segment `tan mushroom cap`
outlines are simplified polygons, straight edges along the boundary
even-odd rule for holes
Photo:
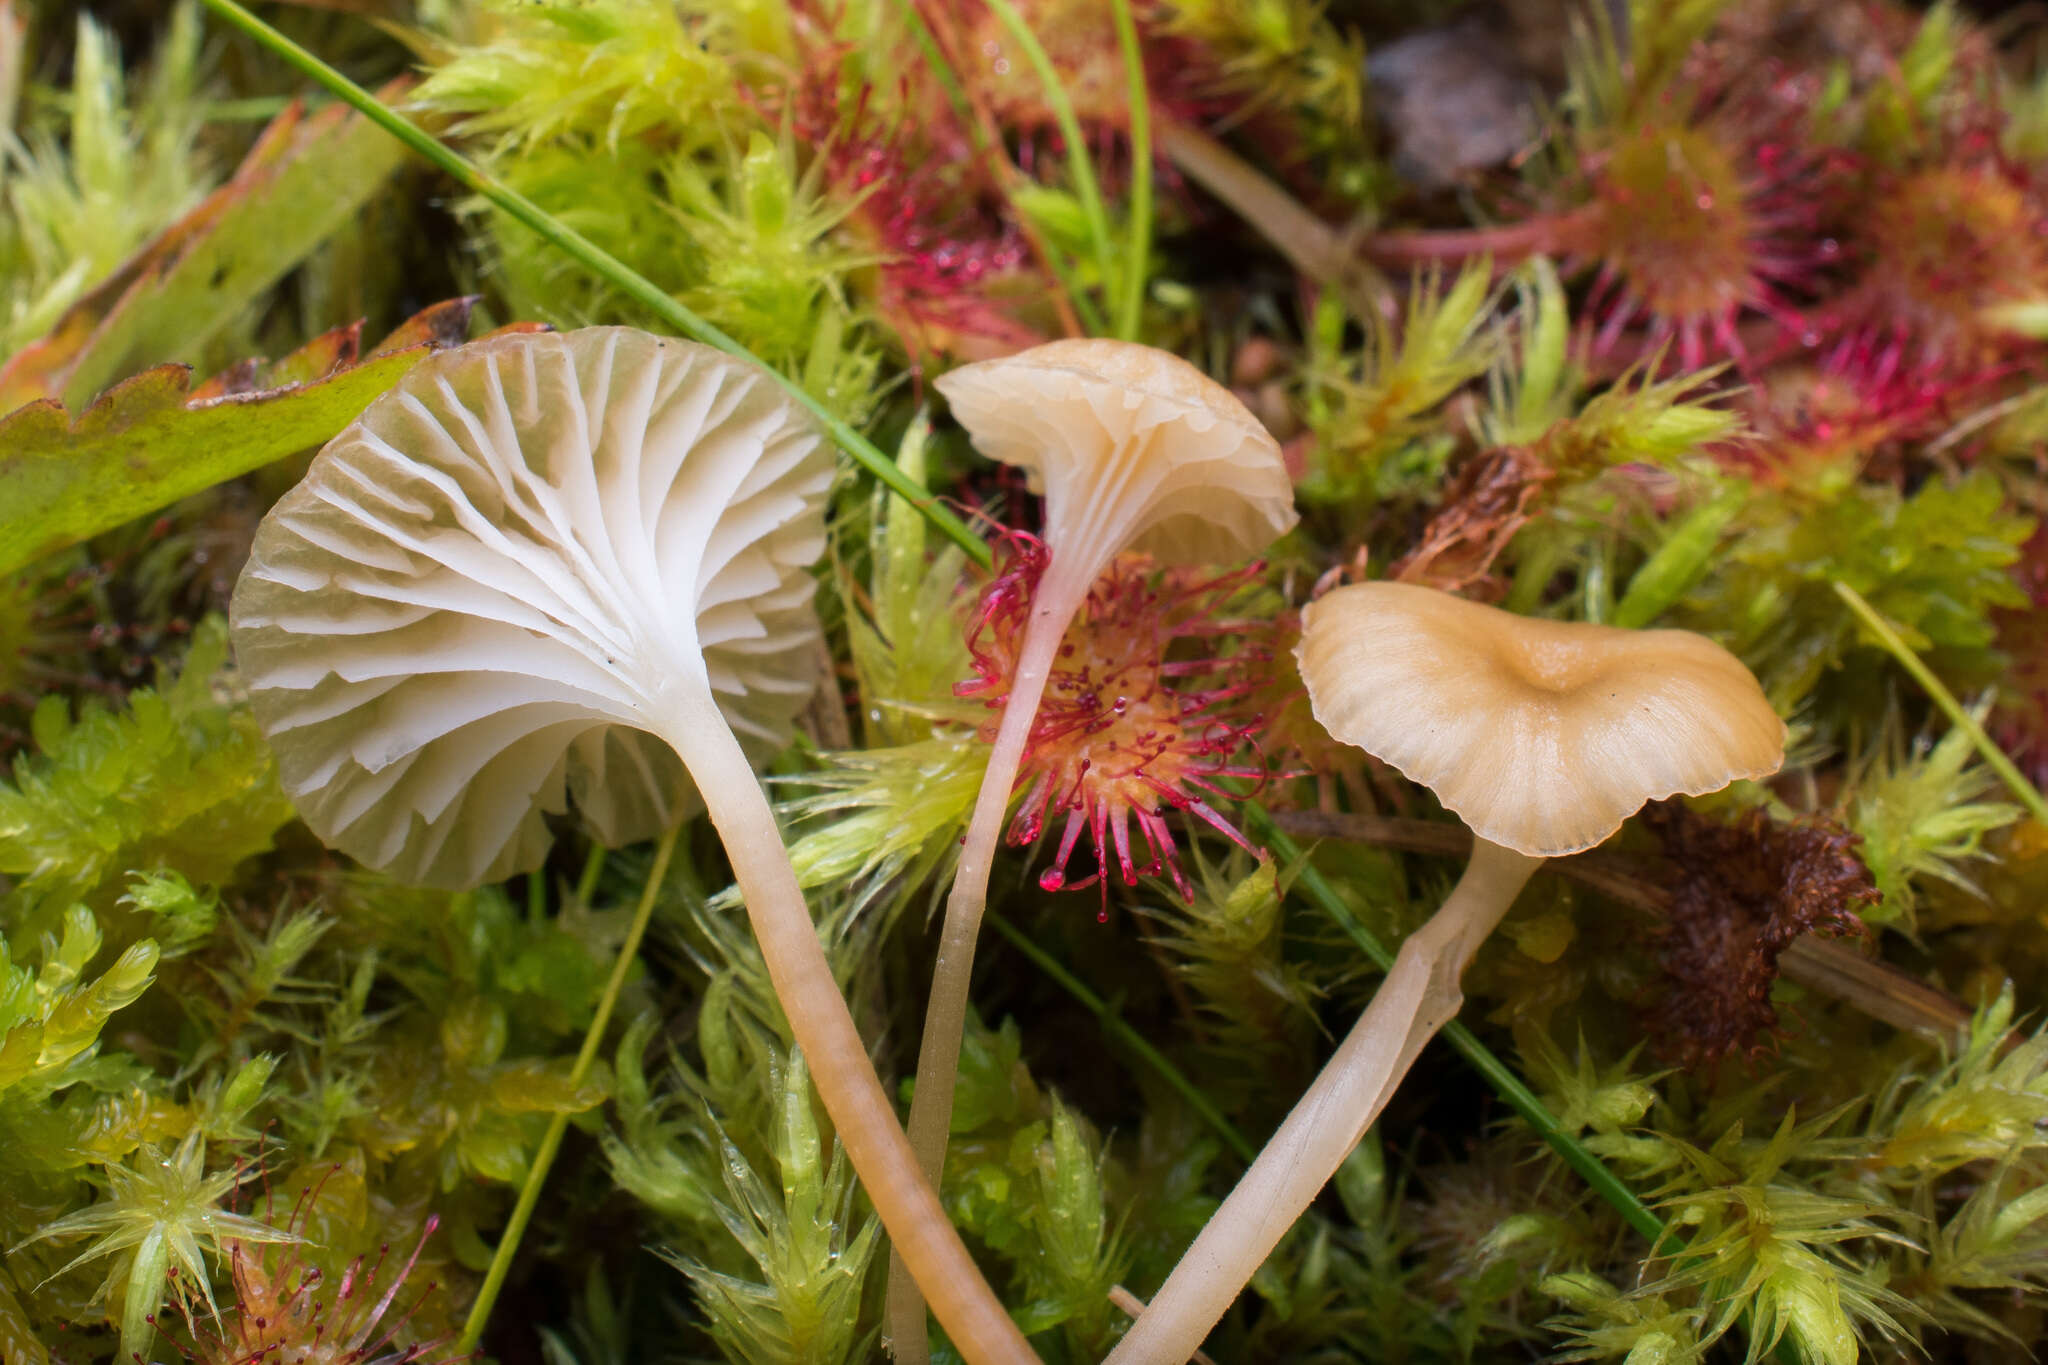
[[[1749,670],[1724,648],[1690,631],[1642,631],[1531,619],[1415,585],[1376,582],[1342,587],[1307,607],[1297,658],[1317,719],[1333,737],[1364,749],[1435,792],[1478,836],[1534,857],[1561,856],[1598,845],[1650,799],[1712,792],[1740,779],[1766,776],[1781,766],[1786,731]]]
[[[1105,338],[1055,341],[1007,357],[961,366],[936,382],[982,454],[1026,470],[1030,488],[1047,496],[1047,540],[1057,552],[1064,542],[1093,539],[1106,555],[1132,548],[1172,563],[1219,562],[1256,554],[1294,525],[1293,490],[1276,441],[1232,393],[1180,357],[1154,348]]]

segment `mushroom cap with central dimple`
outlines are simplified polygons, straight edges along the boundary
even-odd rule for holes
[[[1307,607],[1297,657],[1315,715],[1333,737],[1366,750],[1430,789],[1480,837],[1532,856],[1560,856],[1597,845],[1648,800],[1715,791],[1735,780],[1765,776],[1782,764],[1785,729],[1748,669],[1718,644],[1687,631],[1640,631],[1528,618],[1414,585],[1380,582],[1341,587]]]
[[[1236,397],[1182,358],[1154,348],[1107,339],[1054,341],[1007,357],[962,366],[936,382],[982,454],[1025,469],[1030,488],[1047,497],[1046,541],[1057,553],[1071,545],[1102,562],[1122,548],[1143,551],[1167,563],[1215,563],[1257,554],[1295,523],[1292,488],[1276,441]]]

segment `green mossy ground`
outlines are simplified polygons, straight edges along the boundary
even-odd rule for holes
[[[1430,796],[1319,733],[1291,672],[1294,612],[1320,582],[1399,575],[1548,617],[1704,631],[1743,657],[1793,730],[1784,774],[1647,818],[1526,894],[1468,976],[1467,1024],[1544,1103],[1542,1132],[1442,1042],[1211,1338],[1218,1361],[2013,1360],[2041,1341],[2048,1258],[2048,825],[2029,782],[2048,776],[2048,69],[2038,16],[1795,0],[1567,6],[1138,0],[1155,162],[1133,162],[1132,90],[1106,3],[1017,0],[1056,86],[980,0],[367,0],[267,15],[311,49],[391,100],[860,427],[921,481],[1006,528],[1037,530],[1035,502],[927,404],[945,367],[1081,329],[1175,349],[1234,387],[1285,444],[1304,520],[1254,571],[1208,586],[1127,562],[1071,639],[1176,716],[1156,770],[1176,802],[1202,794],[1268,858],[1168,810],[1187,877],[1042,893],[1050,843],[1000,861],[943,1193],[956,1221],[1048,1362],[1096,1361],[1125,1324],[1110,1290],[1152,1291],[1379,980],[1358,932],[1390,944],[1428,916],[1457,870]],[[484,1344],[507,1364],[878,1359],[885,1243],[811,1096],[709,829],[688,829],[593,1079],[569,1073],[653,858],[595,846],[571,821],[532,877],[456,896],[404,888],[346,864],[297,824],[237,684],[220,616],[255,524],[304,455],[197,476],[217,485],[120,527],[66,503],[96,534],[0,577],[0,1172],[0,1362],[446,1360],[550,1116],[575,1117]],[[508,323],[659,323],[627,295],[330,106],[244,158],[301,85],[277,56],[193,6],[0,4],[0,408],[92,393],[162,361],[267,392],[358,359],[330,330],[361,317],[374,338],[440,298],[480,295],[472,332]],[[886,1077],[908,1073],[930,967],[928,920],[982,770],[980,685],[1001,687],[1003,621],[973,630],[986,574],[848,464],[819,581],[836,680],[771,776],[830,955]],[[37,459],[82,457],[0,421],[0,532]],[[151,470],[225,456],[179,438],[182,392],[157,402]],[[397,1310],[357,1346],[315,1323],[360,1320],[418,1246]],[[1240,161],[1198,169],[1173,130],[1208,129]],[[238,408],[249,433],[280,420],[289,392]],[[1130,737],[1099,715],[1097,773]],[[1599,1193],[1560,1154],[1595,1157],[1613,1177]],[[1041,777],[1080,742],[1042,736]],[[1962,701],[1937,705],[1907,657]],[[1820,949],[1805,929],[1862,925]],[[1081,784],[1088,803],[1149,799]]]

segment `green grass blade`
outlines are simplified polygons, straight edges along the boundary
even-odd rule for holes
[[[203,0],[211,11],[363,114],[425,160],[578,262],[680,333],[738,357],[760,363],[740,343],[557,219],[382,103],[332,67],[250,13],[234,0]],[[993,562],[989,548],[964,522],[898,471],[889,457],[846,421],[785,375],[763,366],[792,397],[815,415],[841,449],[891,490],[908,501],[931,523],[985,569]]]
[[[1881,614],[1848,584],[1837,579],[1831,585],[1869,633],[1924,690],[1953,725],[1965,733],[1983,758],[2035,820],[2048,825],[2048,804],[2040,791],[2018,768]]]
[[[999,166],[998,182],[1006,197],[1016,172],[1001,148],[990,147],[983,126],[976,117],[956,71],[915,0],[897,0],[907,24],[923,56],[936,75],[962,127],[966,129],[978,152]],[[1083,327],[1093,334],[1102,331],[1102,322],[1093,300],[1077,286],[1072,270],[1025,215],[1018,211],[1019,222],[1038,259],[1054,277],[1065,300]]]
[[[1149,96],[1140,44],[1129,0],[1113,0],[1114,16],[1127,79],[1132,163],[1132,183],[1128,212],[1126,257],[1117,295],[1115,336],[1124,341],[1138,341],[1141,330],[1143,297],[1148,280],[1153,218],[1153,162]]]
[[[1655,1247],[1666,1237],[1664,1223],[1603,1162],[1568,1133],[1520,1078],[1463,1024],[1454,1020],[1442,1030],[1443,1035],[1483,1075],[1503,1101],[1537,1132],[1547,1144],[1637,1231]],[[1256,803],[1246,807],[1259,836],[1282,862],[1298,868],[1297,883],[1317,906],[1332,917],[1383,972],[1391,967],[1395,954],[1359,923],[1343,900],[1305,857],[1297,844]]]
[[[985,913],[984,923],[995,930],[1096,1017],[1103,1030],[1151,1067],[1224,1141],[1247,1165],[1256,1158],[1256,1148],[1207,1098],[1191,1080],[1116,1014],[1115,1010],[1023,932],[994,911]]]
[[[566,1111],[554,1114],[524,1178],[517,1201],[490,1261],[483,1284],[463,1326],[457,1351],[475,1352],[543,1188],[549,1170],[563,1142],[569,1122]],[[681,822],[671,825],[661,837],[632,920],[568,1078],[571,1091],[583,1084],[593,1067],[607,1027],[630,970],[635,961],[682,828]]]
[[[1048,105],[1066,143],[1069,172],[1094,247],[1105,293],[1113,293],[1119,278],[1107,216],[1082,131],[1071,102],[1047,53],[1009,0],[986,0],[989,9],[1017,44],[1041,82]]]

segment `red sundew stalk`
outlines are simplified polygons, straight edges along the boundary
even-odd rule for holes
[[[1359,244],[1359,254],[1374,264],[1388,268],[1410,268],[1490,257],[1497,269],[1504,270],[1531,256],[1566,254],[1574,249],[1597,219],[1598,207],[1590,205],[1566,212],[1540,215],[1519,221],[1478,228],[1386,231],[1367,237]]]

